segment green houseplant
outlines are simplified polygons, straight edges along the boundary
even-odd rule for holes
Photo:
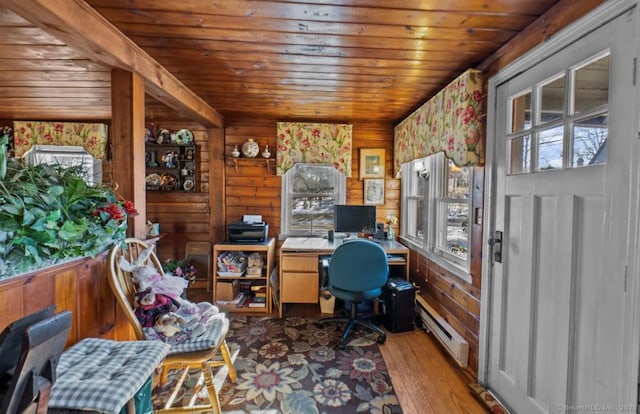
[[[105,186],[88,186],[81,177],[82,171],[77,167],[64,168],[59,165],[26,165],[19,160],[7,159],[6,152],[7,136],[0,137],[0,279],[79,257],[94,256],[126,238],[127,218],[138,213],[130,201],[121,200],[113,190]]]

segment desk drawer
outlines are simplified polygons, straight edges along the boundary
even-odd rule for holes
[[[281,266],[284,271],[316,272],[317,276],[318,266],[318,254],[302,255],[287,255],[283,254],[281,257]]]
[[[283,272],[282,277],[282,285],[280,288],[280,297],[281,303],[317,303],[319,296],[319,284],[318,273]]]

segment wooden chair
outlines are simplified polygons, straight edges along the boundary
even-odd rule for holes
[[[228,370],[228,375],[233,384],[238,380],[225,339],[229,323],[227,318],[213,318],[214,323],[207,326],[210,331],[217,330],[217,333],[211,332],[211,337],[215,339],[203,350],[202,340],[189,344],[191,340],[173,347],[162,365],[162,371],[160,377],[160,384],[165,383],[170,369],[180,369],[184,372],[179,378],[175,387],[164,408],[156,412],[195,412],[212,411],[216,413],[221,413],[218,395],[213,382],[213,374],[211,369],[226,366]],[[140,340],[146,340],[142,327],[135,314],[134,301],[137,287],[133,282],[131,274],[122,270],[119,265],[119,257],[123,255],[130,262],[136,260],[142,251],[149,246],[142,241],[132,238],[127,238],[124,243],[124,247],[114,246],[111,250],[109,256],[109,282],[117,301],[124,312],[134,330],[136,338]],[[204,379],[204,385],[207,389],[209,404],[205,405],[195,405],[199,391],[202,385],[196,386],[193,396],[188,406],[178,407],[172,407],[174,401],[187,376],[187,371],[191,368],[200,368]],[[155,253],[151,253],[146,264],[155,267],[160,274],[164,275],[161,264]],[[220,351],[223,360],[216,359]]]
[[[22,342],[19,357],[15,362],[15,367],[5,386],[0,387],[0,413],[32,413],[43,414],[47,413],[50,393],[56,379],[56,369],[60,356],[64,349],[66,341],[72,325],[72,315],[70,311],[66,310],[38,321],[43,315],[34,315],[18,322],[20,326],[18,330],[22,335]],[[10,357],[13,351],[3,354],[3,358]],[[30,321],[35,323],[29,325]]]

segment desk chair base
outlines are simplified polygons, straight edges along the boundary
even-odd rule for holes
[[[358,316],[358,303],[352,301],[351,306],[350,317],[332,317],[323,319],[318,322],[318,326],[321,327],[327,323],[339,322],[340,323],[348,323],[341,336],[338,348],[342,350],[346,348],[346,340],[352,329],[357,325],[359,325],[372,331],[378,335],[376,342],[380,344],[384,343],[386,340],[386,333],[380,328],[371,322],[366,320],[376,315],[364,316]]]

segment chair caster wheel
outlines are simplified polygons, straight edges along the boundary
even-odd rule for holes
[[[386,340],[386,336],[379,336],[376,340],[377,343],[379,344],[383,344]]]

